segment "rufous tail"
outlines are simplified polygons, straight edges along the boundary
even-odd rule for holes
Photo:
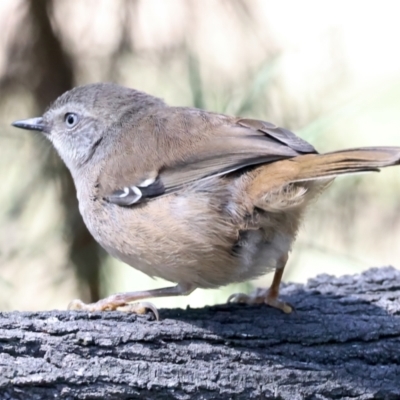
[[[298,166],[295,181],[313,180],[318,179],[333,178],[339,175],[363,172],[368,171],[377,171],[381,168],[400,164],[400,147],[368,147],[364,148],[360,148],[344,150],[322,154],[310,154],[296,157],[289,160],[295,162]]]

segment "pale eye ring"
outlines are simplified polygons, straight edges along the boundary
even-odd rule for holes
[[[74,113],[66,113],[64,117],[64,121],[67,127],[69,128],[73,128],[79,121],[78,115]]]

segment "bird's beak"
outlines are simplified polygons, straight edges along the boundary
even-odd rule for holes
[[[36,118],[32,118],[23,120],[13,121],[12,126],[23,129],[30,130],[34,130],[43,132],[45,128],[45,125],[42,117],[38,117]]]

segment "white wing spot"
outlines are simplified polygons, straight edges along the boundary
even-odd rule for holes
[[[129,193],[129,189],[128,187],[124,187],[124,189],[123,187],[124,193],[120,194],[119,197],[121,198],[126,197]]]
[[[139,187],[147,187],[154,183],[155,181],[155,179],[153,178],[149,178],[145,180],[140,184],[139,183]]]
[[[131,204],[135,203],[142,197],[142,193],[138,187],[134,186],[131,187],[131,188],[134,193],[135,193],[136,197],[132,200]]]

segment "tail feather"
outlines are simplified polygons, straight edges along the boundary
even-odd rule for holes
[[[292,161],[299,163],[298,175],[294,181],[299,181],[330,178],[333,178],[339,175],[372,171],[379,171],[381,168],[400,164],[400,147],[368,147],[362,148],[350,149],[322,154],[311,154],[293,158]]]

